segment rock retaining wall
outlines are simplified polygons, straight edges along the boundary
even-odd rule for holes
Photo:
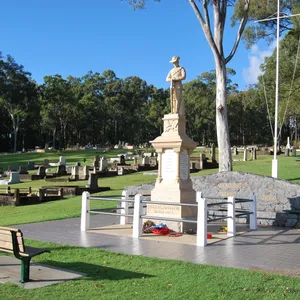
[[[257,202],[257,210],[258,224],[292,227],[300,228],[300,185],[277,179],[248,173],[230,172],[223,172],[211,175],[192,177],[193,187],[196,191],[201,191],[204,197],[226,198],[229,196],[234,196],[238,198],[244,198],[249,199],[252,193],[256,194]],[[134,195],[141,191],[148,194],[154,187],[154,183],[130,187],[127,188],[130,194]],[[247,209],[250,204],[244,203],[242,204],[237,204],[237,208]]]

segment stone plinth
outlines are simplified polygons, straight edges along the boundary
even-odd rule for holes
[[[186,122],[184,116],[176,114],[169,114],[164,116],[164,133],[151,142],[153,146],[158,154],[158,176],[156,180],[155,187],[151,192],[151,201],[183,203],[196,203],[196,194],[192,187],[192,183],[190,177],[190,156],[193,150],[198,145],[186,135]],[[197,208],[168,205],[148,204],[147,211],[147,215],[154,216],[180,219],[183,218],[196,219]],[[166,223],[170,229],[181,232],[186,229],[191,228],[195,228],[194,224],[188,223],[165,221],[156,221],[156,223]]]

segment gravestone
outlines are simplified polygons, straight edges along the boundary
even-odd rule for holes
[[[65,166],[66,165],[66,161],[64,156],[60,156],[58,164],[58,166]]]
[[[10,177],[7,183],[8,184],[13,184],[20,183],[20,177],[18,172],[10,172]]]
[[[46,170],[45,166],[40,166],[37,171],[37,175],[38,175],[42,178],[44,178],[46,175]]]
[[[211,160],[214,161],[216,157],[216,148],[214,143],[212,143],[211,148]]]
[[[124,175],[124,168],[122,167],[118,167],[117,174],[121,176]]]
[[[108,165],[106,157],[101,157],[100,162],[99,171],[106,172],[108,168]]]
[[[149,156],[144,156],[146,157],[143,157],[142,161],[142,165],[145,166],[150,166],[149,159],[150,161]]]
[[[247,161],[247,153],[248,151],[246,147],[244,149],[244,159],[242,160]]]
[[[296,148],[293,147],[292,150],[292,154],[291,155],[292,157],[296,157]]]
[[[93,168],[95,169],[99,168],[99,161],[95,160],[93,162]]]
[[[238,155],[238,151],[237,147],[234,147],[233,150],[234,150],[233,153],[234,155]]]
[[[98,189],[98,178],[97,174],[91,173],[90,172],[88,180],[88,183],[87,188],[88,186],[91,190],[95,190]]]
[[[203,153],[200,154],[199,165],[199,169],[202,170],[205,168],[206,159],[206,155]]]
[[[77,166],[73,166],[72,169],[71,174],[71,178],[75,180],[78,180],[79,178],[79,167]]]
[[[28,162],[27,165],[27,169],[29,170],[33,170],[35,167],[35,163],[33,162]]]
[[[88,179],[89,177],[89,166],[84,166],[83,169],[83,179]]]
[[[28,174],[28,170],[26,166],[19,166],[19,174]]]
[[[60,165],[57,167],[57,172],[56,170],[57,175],[60,175],[58,176],[62,175],[66,175],[67,174],[66,169],[66,165]]]
[[[138,165],[138,161],[137,157],[134,157],[133,160],[133,165],[136,166]]]
[[[19,166],[9,165],[8,167],[8,171],[12,171],[17,172],[19,170]]]
[[[291,149],[290,140],[289,136],[288,138],[287,136],[287,143],[286,147],[287,149]]]
[[[120,155],[119,158],[119,164],[121,165],[125,165],[126,164],[125,157],[124,155]]]
[[[43,166],[48,167],[49,165],[49,160],[48,159],[44,159]]]
[[[287,147],[284,152],[284,156],[287,157],[289,156],[289,150]]]

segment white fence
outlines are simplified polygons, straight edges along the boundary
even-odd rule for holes
[[[257,230],[257,224],[256,198],[253,193],[249,199],[234,198],[236,197],[220,198],[202,197],[201,192],[197,192],[196,204],[168,202],[161,202],[145,200],[144,196],[139,194],[135,195],[134,200],[128,199],[129,195],[124,191],[121,198],[97,197],[91,197],[87,191],[82,194],[81,231],[87,231],[90,227],[90,214],[104,214],[120,216],[120,224],[128,224],[128,218],[133,216],[133,228],[132,237],[137,238],[142,237],[143,223],[143,219],[152,220],[159,220],[192,223],[197,223],[197,234],[196,245],[203,247],[207,245],[207,227],[210,222],[227,219],[227,236],[236,236],[236,218],[243,216],[249,216],[249,226],[250,230]],[[164,217],[150,216],[145,214],[144,210],[146,203],[165,205],[184,206],[197,207],[197,220],[168,218]],[[122,207],[118,208],[123,213],[106,212],[102,210],[90,210],[90,200],[116,201],[121,202]],[[227,205],[227,209],[222,211],[227,211],[227,215],[218,216],[214,218],[208,218],[208,207],[219,206],[222,205]],[[236,203],[250,202],[250,210],[240,209],[236,209]],[[133,214],[129,214],[129,208],[134,208]],[[217,200],[224,200],[220,202],[211,202],[212,199]]]

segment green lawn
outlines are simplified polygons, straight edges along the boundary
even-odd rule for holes
[[[25,241],[32,246],[44,247],[49,249],[53,252],[35,258],[35,261],[59,267],[82,272],[88,275],[79,279],[61,283],[39,289],[25,290],[11,284],[0,285],[0,300],[11,300],[20,299],[24,300],[81,299],[147,299],[151,300],[156,299],[249,299],[298,299],[300,292],[300,282],[299,278],[267,274],[260,272],[193,264],[189,262],[165,260],[120,254],[93,248],[81,248],[31,241]]]
[[[13,299],[31,300],[42,299],[176,299],[298,299],[300,291],[300,282],[299,278],[266,274],[259,272],[192,264],[186,262],[165,260],[119,254],[94,248],[80,248],[26,240],[26,244],[50,249],[53,253],[40,255],[33,260],[43,263],[86,273],[85,277],[51,286],[32,290],[24,290],[12,284],[0,285],[0,300]],[[0,207],[0,226],[59,219],[75,217],[80,215],[81,201],[79,196],[37,205],[18,207]],[[59,155],[64,155],[69,163],[80,161],[85,157],[89,165],[96,154],[102,155],[94,151],[70,152],[52,154],[36,153],[13,155],[0,155],[0,167],[6,168],[8,164],[25,164],[30,160],[41,162],[46,158],[57,162]],[[125,186],[141,184],[154,181],[156,176],[145,176],[139,173],[129,175],[99,179],[99,186],[110,186],[111,190],[100,195],[120,195]],[[257,161],[234,162],[234,171],[249,172],[270,176],[272,156],[259,156]],[[300,182],[299,171],[300,167],[295,158],[281,156],[279,158],[279,178],[289,180],[293,182]],[[36,188],[43,185],[53,185],[54,183],[41,181],[24,182],[13,187],[29,187]],[[92,201],[92,208],[113,207],[115,203],[99,201]],[[215,173],[219,170],[205,170],[191,175],[205,175]],[[114,156],[123,151],[110,152],[108,156]],[[79,185],[85,185],[87,182],[80,182]]]

